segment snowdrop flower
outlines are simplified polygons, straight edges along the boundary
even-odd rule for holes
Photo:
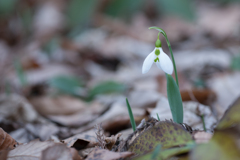
[[[153,63],[154,62],[155,62],[158,68],[162,69],[165,73],[170,74],[172,74],[173,70],[173,65],[171,60],[168,56],[162,49],[161,45],[161,41],[158,39],[155,44],[155,48],[146,58],[143,63],[142,70],[142,74],[144,74],[148,72],[151,67]]]

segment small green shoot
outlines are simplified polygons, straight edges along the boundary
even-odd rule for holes
[[[157,115],[158,121],[160,121],[160,119],[158,113],[156,113]]]
[[[234,56],[231,61],[231,68],[234,70],[238,70],[239,72],[240,68],[240,54],[235,56]]]
[[[83,86],[83,82],[78,78],[73,76],[61,75],[62,76],[58,76],[53,78],[49,81],[49,85],[53,88],[54,88],[64,93],[65,93],[76,96],[82,96],[79,93],[79,89]]]
[[[14,66],[17,73],[17,75],[19,79],[21,86],[26,86],[27,84],[26,76],[25,75],[24,71],[19,61],[17,59],[14,63]]]
[[[206,133],[207,130],[205,125],[205,121],[204,116],[203,114],[201,117],[203,125],[204,130]]]
[[[130,119],[131,124],[134,132],[136,131],[136,125],[133,114],[131,108],[131,107],[129,103],[127,98],[126,97],[126,102],[127,106]]]
[[[127,87],[126,86],[126,85],[116,82],[112,81],[107,81],[100,83],[92,88],[93,89],[90,89],[88,97],[88,101],[90,101],[97,95],[101,94],[116,93],[121,93],[125,91]]]

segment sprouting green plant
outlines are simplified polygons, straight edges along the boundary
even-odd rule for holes
[[[148,72],[154,62],[156,63],[157,67],[163,70],[166,74],[167,84],[167,88],[168,100],[170,107],[173,119],[173,121],[179,123],[183,123],[183,109],[181,95],[179,90],[179,86],[177,72],[175,62],[170,43],[164,30],[158,27],[151,27],[148,29],[155,29],[159,31],[158,36],[158,38],[155,44],[155,48],[146,58],[143,63],[142,72],[144,74]],[[160,42],[159,37],[160,33],[164,36],[167,42],[171,55],[172,61],[162,49],[161,40]],[[176,80],[176,82],[171,75],[173,71],[174,68],[174,70]]]
[[[133,114],[131,108],[131,107],[129,103],[127,98],[126,97],[126,102],[127,106],[130,119],[131,124],[134,132],[136,131],[136,125]]]
[[[203,125],[204,131],[207,132],[207,129],[206,128],[204,115],[201,115],[201,117]]]
[[[17,60],[15,61],[14,62],[14,66],[19,80],[22,87],[26,86],[27,84],[27,80],[23,69],[22,66],[18,60]]]
[[[157,112],[157,117],[160,122],[160,118]]]

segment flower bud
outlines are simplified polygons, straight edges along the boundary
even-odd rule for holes
[[[155,47],[161,47],[162,45],[161,46],[161,42],[158,38],[155,44]]]

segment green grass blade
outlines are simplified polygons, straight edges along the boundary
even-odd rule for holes
[[[178,77],[177,72],[175,61],[172,51],[172,49],[166,33],[164,30],[158,27],[151,27],[148,29],[155,29],[161,33],[162,33],[165,38],[167,42],[168,47],[171,54],[171,56],[173,63],[175,76],[177,85],[179,87]]]
[[[168,99],[170,107],[172,113],[173,121],[177,123],[183,123],[183,108],[181,95],[178,87],[176,83],[171,75],[166,74],[167,82],[167,91]]]
[[[204,116],[203,114],[201,117],[203,125],[204,130],[206,133],[207,130],[205,125],[205,121]]]
[[[158,114],[157,112],[157,117],[160,122],[160,119]]]
[[[25,75],[24,71],[19,61],[17,60],[14,61],[14,66],[19,80],[22,87],[26,86],[27,84],[27,79]]]
[[[128,109],[128,111],[130,119],[131,124],[134,132],[136,131],[136,125],[133,114],[131,108],[130,104],[129,103],[127,98],[126,97],[126,102]]]

